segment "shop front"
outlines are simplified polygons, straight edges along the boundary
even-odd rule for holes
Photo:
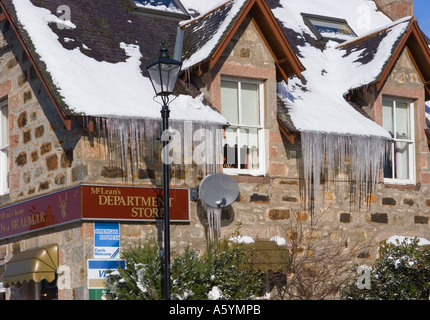
[[[3,260],[0,281],[5,288],[12,288],[16,299],[65,299],[64,290],[73,291],[74,298],[86,298],[95,292],[94,289],[102,289],[103,278],[97,275],[105,276],[105,272],[99,268],[92,271],[93,265],[111,265],[110,261],[120,261],[120,224],[139,226],[144,225],[154,226],[159,221],[163,221],[163,192],[161,188],[111,185],[81,184],[70,188],[0,208],[0,241],[23,243]],[[188,224],[190,220],[190,189],[171,188],[169,201],[171,222]],[[81,294],[77,293],[76,287],[80,287]],[[95,273],[97,279],[93,279]],[[63,298],[59,293],[63,292]],[[11,294],[9,298],[15,298]]]

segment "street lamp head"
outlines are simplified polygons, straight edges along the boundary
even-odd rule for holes
[[[182,63],[179,61],[170,58],[168,51],[163,40],[159,52],[159,56],[157,60],[147,66],[147,70],[156,95],[165,97],[173,93],[181,68]]]

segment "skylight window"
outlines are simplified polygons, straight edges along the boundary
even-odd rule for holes
[[[171,13],[182,14],[187,14],[186,10],[178,0],[134,0],[135,5],[139,8],[144,9],[149,9]]]
[[[338,42],[342,42],[352,39],[350,38],[358,37],[348,24],[346,20],[342,19],[302,13],[303,18],[305,23],[316,36],[320,40],[334,40]]]

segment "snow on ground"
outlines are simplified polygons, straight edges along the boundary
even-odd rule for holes
[[[253,243],[255,242],[253,238],[249,236],[237,236],[229,239],[230,241],[242,244],[242,243],[247,244]]]
[[[277,242],[275,243],[279,246],[283,246],[287,244],[286,239],[282,237],[276,236],[270,238],[270,241]]]
[[[387,244],[394,244],[401,243],[404,241],[406,241],[408,243],[412,243],[414,239],[417,239],[418,241],[418,245],[421,246],[426,246],[430,245],[430,241],[424,238],[418,238],[410,237],[395,235],[386,240]]]
[[[248,236],[237,236],[229,239],[230,241],[235,242],[241,244],[248,244],[255,243],[255,241],[252,237]],[[269,241],[274,242],[279,246],[283,246],[287,244],[285,238],[278,236],[272,236]]]

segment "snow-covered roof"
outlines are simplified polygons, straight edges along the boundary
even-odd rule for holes
[[[277,69],[277,78],[287,80],[291,76],[300,76],[301,72],[305,68],[301,63],[286,39],[276,20],[267,4],[264,0],[237,0],[233,1],[229,1],[197,17],[190,20],[181,22],[180,26],[184,33],[184,37],[182,54],[183,64],[183,71],[197,66],[206,70],[214,67],[232,39],[236,30],[249,18],[256,24],[268,47],[270,47]]]
[[[332,0],[328,2],[323,0],[266,0],[289,42],[305,68],[301,78],[295,77],[291,78],[286,89],[292,99],[285,103],[292,126],[297,130],[303,132],[320,132],[329,134],[374,136],[392,139],[387,131],[351,105],[344,97],[351,90],[372,83],[381,73],[391,56],[395,46],[408,28],[410,17],[394,23],[378,9],[373,1],[359,0]],[[191,29],[192,36],[196,38],[191,40],[190,48],[184,48],[184,69],[196,65],[210,56],[246,2],[245,0],[236,0],[223,4],[221,0],[206,6],[199,4],[202,15],[181,24],[184,29]],[[379,30],[384,30],[378,40],[378,45],[368,48],[365,43],[362,47],[355,45],[357,40],[352,38],[343,48],[336,42],[321,43],[306,24],[302,13],[345,20],[357,36],[357,39],[365,39]],[[184,7],[193,12],[191,1],[184,0]]]
[[[358,113],[358,111],[345,100],[346,94],[351,90],[371,83],[376,80],[383,70],[391,56],[395,44],[404,33],[409,25],[409,21],[404,21],[386,29],[386,33],[379,43],[372,57],[368,57],[366,63],[360,60],[367,49],[347,52],[343,47],[339,47],[333,43],[322,51],[318,48],[307,45],[299,48],[303,63],[307,66],[307,70],[302,74],[306,81],[305,85],[299,80],[293,79],[290,84],[291,92],[295,99],[293,104],[289,106],[289,112],[295,127],[301,131],[316,131],[339,134],[369,135],[390,137],[387,131],[368,118]]]
[[[197,0],[199,1],[193,0],[180,0],[182,4],[186,9],[193,17],[197,17],[203,15],[204,15],[208,12],[211,11],[226,2],[228,0]]]
[[[25,34],[22,38],[39,67],[44,78],[61,108],[67,115],[160,118],[160,105],[153,100],[154,93],[144,67],[157,57],[159,39],[164,39],[172,50],[175,43],[178,23],[171,19],[161,19],[135,14],[124,8],[125,2],[105,0],[103,5],[93,4],[94,8],[83,8],[80,0],[0,0],[19,32]],[[350,90],[370,84],[380,76],[399,41],[408,29],[412,19],[407,18],[394,22],[378,10],[374,2],[365,0],[265,0],[292,48],[306,70],[302,72],[302,78],[292,77],[285,88],[291,98],[284,106],[292,127],[301,132],[320,132],[329,134],[375,136],[390,139],[389,133],[346,101],[345,96]],[[190,28],[196,45],[191,51],[184,46],[182,68],[186,69],[208,58],[215,49],[249,0],[181,0],[180,4],[195,18],[179,23],[183,29]],[[341,45],[333,41],[322,44],[305,23],[302,13],[324,16],[345,20],[358,37]],[[170,104],[171,119],[225,123],[225,118],[205,103],[202,95],[182,94]],[[61,6],[70,7],[72,15],[69,21],[55,11]],[[141,3],[152,5],[156,3],[148,0]],[[373,35],[373,42],[369,41],[369,35]]]
[[[209,58],[227,32],[234,21],[247,1],[248,0],[238,0],[234,1],[230,1],[223,6],[202,14],[202,15],[194,19],[180,23],[181,27],[186,30],[193,29],[186,33],[191,39],[185,43],[190,45],[184,48],[183,55],[183,64],[182,68],[185,70]]]
[[[292,121],[296,129],[303,132],[321,132],[329,134],[375,136],[381,136],[390,139],[389,133],[383,128],[367,117],[358,112],[355,108],[346,101],[345,96],[350,90],[372,83],[381,72],[391,55],[395,44],[404,33],[410,22],[406,19],[393,25],[391,20],[376,9],[373,1],[353,0],[346,1],[334,0],[329,2],[318,0],[290,0],[280,1],[281,7],[274,8],[273,12],[285,29],[289,30],[289,40],[296,36],[296,52],[307,69],[302,74],[304,79],[291,79],[288,90],[294,98],[294,103],[288,103],[287,107]],[[368,47],[352,50],[347,50],[334,41],[329,41],[325,46],[317,45],[312,45],[312,40],[316,38],[304,21],[300,13],[307,13],[341,19],[345,19],[359,39],[371,33],[373,29],[386,29],[385,34],[374,51],[372,56],[368,55],[365,63],[360,59]]]
[[[84,7],[82,1],[62,0],[3,0],[3,4],[19,30],[26,35],[23,39],[28,40],[27,45],[42,72],[46,81],[64,112],[69,115],[153,118],[160,119],[160,104],[153,100],[154,92],[149,79],[146,74],[145,66],[157,58],[160,40],[164,39],[171,48],[172,53],[175,42],[177,22],[166,19],[155,19],[129,12],[122,2],[111,0],[105,0],[102,6],[94,4],[94,8]],[[203,95],[193,97],[182,93],[170,105],[172,119],[205,122],[227,123],[224,117],[203,102]],[[66,13],[62,15],[56,12],[57,8],[69,8],[70,21]]]

